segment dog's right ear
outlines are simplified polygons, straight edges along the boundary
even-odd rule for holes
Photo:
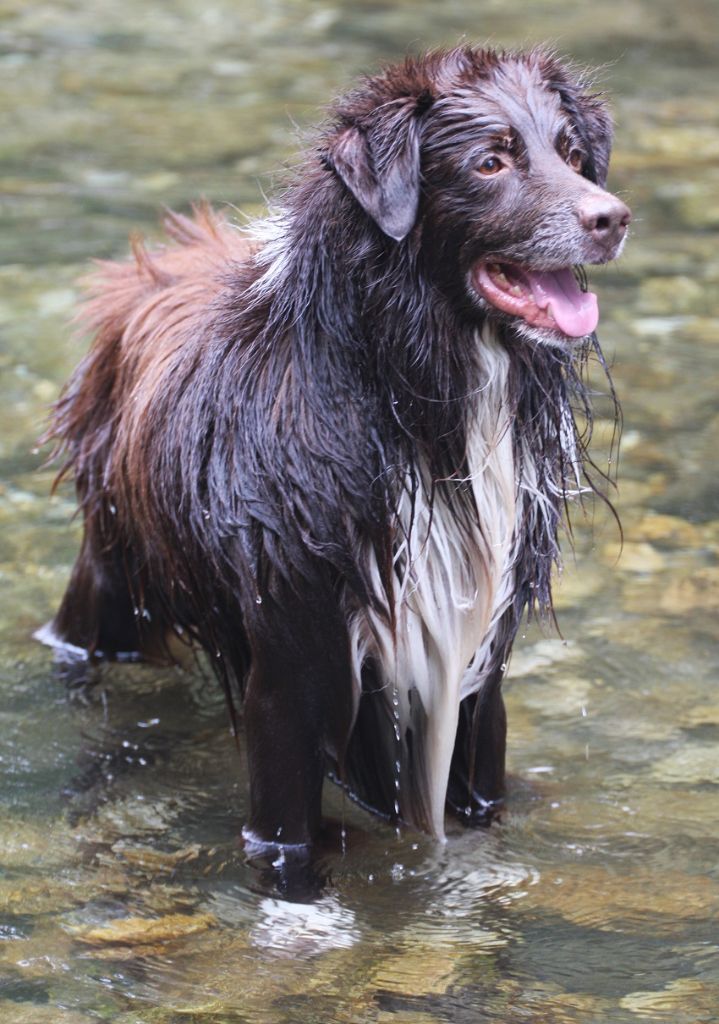
[[[416,97],[406,97],[382,104],[353,124],[340,131],[331,141],[325,155],[329,163],[366,212],[386,235],[398,241],[406,238],[415,223],[420,191],[420,164],[418,116],[420,106]]]

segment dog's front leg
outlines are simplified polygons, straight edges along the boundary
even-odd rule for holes
[[[283,664],[282,650],[275,659],[263,658],[264,664],[256,664],[251,673],[244,703],[250,790],[250,810],[245,836],[251,847],[310,846],[318,834],[321,817],[321,795],[324,770],[324,757],[321,715],[312,708],[311,680],[288,664]]]
[[[498,814],[503,801],[505,785],[506,715],[501,689],[503,670],[499,668],[485,683],[481,692],[465,698],[460,708],[457,733],[451,767],[447,796],[447,808],[468,825],[486,825]]]
[[[322,787],[327,754],[341,764],[351,727],[353,714],[352,677],[346,624],[331,590],[318,589],[309,594],[265,598],[261,611],[255,608],[251,630],[252,664],[244,699],[250,786],[250,811],[244,834],[250,850],[310,847],[320,832]]]

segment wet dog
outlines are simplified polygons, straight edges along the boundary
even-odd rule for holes
[[[83,315],[96,340],[57,403],[51,434],[75,483],[85,525],[82,547],[61,607],[41,639],[80,657],[161,656],[171,635],[204,647],[234,710],[241,703],[249,757],[250,809],[244,835],[258,847],[310,845],[320,830],[322,781],[328,770],[368,809],[442,837],[447,807],[469,823],[487,821],[503,797],[506,723],[500,683],[523,614],[551,611],[551,578],[565,506],[592,485],[584,434],[574,419],[591,416],[581,370],[596,343],[597,301],[584,286],[581,265],[612,261],[622,249],[631,213],[605,186],[613,127],[603,102],[574,71],[547,52],[507,53],[464,47],[411,59],[363,82],[339,103],[274,214],[244,233],[207,208],[166,218],[171,244],[152,253],[138,246],[131,262],[101,265]]]

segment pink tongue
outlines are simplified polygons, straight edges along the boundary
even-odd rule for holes
[[[534,300],[541,309],[549,308],[561,331],[567,336],[579,338],[594,332],[598,322],[598,306],[596,294],[589,292],[582,292],[570,267],[554,272],[545,272],[525,271],[531,287]]]

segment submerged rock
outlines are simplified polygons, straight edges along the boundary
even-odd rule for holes
[[[399,995],[417,996],[444,995],[456,980],[456,973],[459,957],[455,949],[438,946],[418,947],[412,950],[405,950],[402,954],[395,957],[389,957],[378,966],[372,977],[372,983],[377,989]]]
[[[686,743],[687,745],[676,751],[668,757],[656,763],[653,768],[651,773],[653,777],[662,781],[674,784],[697,784],[708,783],[719,784],[719,761],[715,744]]]
[[[665,561],[661,553],[649,543],[645,541],[626,541],[622,544],[614,543],[603,546],[602,553],[604,560],[627,572],[640,573],[652,573],[662,570],[665,565]]]
[[[719,608],[719,566],[708,566],[698,570],[685,578],[672,580],[660,595],[659,602],[661,609],[672,614],[685,615],[697,611],[716,612]]]
[[[114,920],[103,926],[97,927],[76,927],[69,930],[77,941],[91,945],[117,944],[126,946],[141,945],[145,946],[153,944],[166,942],[203,932],[217,925],[217,920],[212,914],[173,914],[158,918],[149,918],[133,917]]]
[[[679,921],[704,919],[710,907],[719,908],[719,886],[711,879],[682,872],[666,870],[662,873],[640,868],[622,873],[597,866],[585,864],[580,867],[568,865],[563,869],[544,872],[540,883],[532,887],[518,906],[523,911],[531,907],[558,914],[574,924],[605,931],[655,931],[661,929],[673,933]]]
[[[622,998],[620,1005],[641,1017],[653,1020],[659,1019],[668,1021],[685,1020],[691,1019],[694,1024],[705,1021],[709,1024],[716,1020],[716,1013],[719,1006],[719,985],[693,978],[678,978],[671,982],[664,988],[659,990],[635,991]],[[691,1016],[686,1016],[687,1010]]]

